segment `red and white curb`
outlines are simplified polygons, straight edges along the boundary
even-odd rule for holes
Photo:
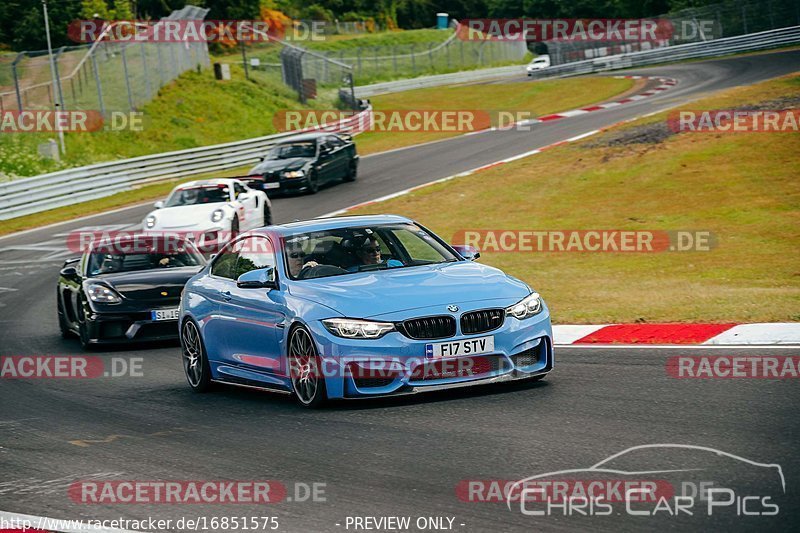
[[[671,78],[636,76],[614,76],[615,78],[624,79],[653,79],[658,80],[661,84],[647,91],[640,93],[618,100],[557,113],[550,114],[535,118],[512,123],[508,125],[498,128],[494,127],[467,133],[464,136],[486,133],[492,131],[513,129],[514,127],[525,126],[540,123],[548,122],[577,116],[592,112],[598,111],[615,107],[644,99],[669,89],[678,84],[677,79]]]
[[[539,122],[544,122],[577,116],[583,114],[619,106],[628,103],[644,99],[669,89],[677,84],[677,80],[670,78],[661,78],[637,76],[614,76],[615,78],[624,79],[656,79],[662,84],[647,91],[618,100],[602,104],[598,104],[564,112],[546,115],[535,120]]]
[[[601,345],[616,344],[681,345],[736,346],[751,346],[800,345],[800,323],[759,323],[745,324],[680,323],[667,324],[621,324],[599,325],[553,325],[554,345]]]
[[[568,143],[575,142],[623,124],[651,115],[656,113],[650,113],[618,122],[603,128],[594,130],[523,153],[464,171],[456,174],[428,182],[338,210],[321,215],[315,218],[325,218],[341,215],[356,209],[402,196],[426,187],[486,170],[503,164],[534,155],[546,150]],[[535,119],[514,123],[518,125],[524,125],[555,120],[619,105],[631,101],[631,97],[615,102],[611,102],[577,110],[569,111],[554,115],[549,115]],[[677,80],[670,78],[657,78],[663,84],[651,90],[636,96],[646,97],[669,88],[677,84]],[[490,128],[483,130],[468,133],[463,136],[485,133],[491,131],[495,131],[499,128]],[[644,77],[638,76],[618,76],[616,77],[639,79]],[[397,148],[388,152],[403,150],[416,146]],[[432,142],[442,142],[451,139],[444,139]],[[510,129],[515,125],[512,125],[501,129]]]

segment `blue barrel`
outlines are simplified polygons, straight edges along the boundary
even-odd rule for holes
[[[449,22],[449,13],[437,13],[437,29],[447,29]]]

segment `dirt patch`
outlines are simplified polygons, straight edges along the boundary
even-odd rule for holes
[[[586,148],[627,146],[632,145],[657,145],[676,133],[670,129],[665,120],[652,123],[630,127],[617,131],[610,131],[594,140],[583,145]],[[800,108],[800,96],[793,95],[762,102],[735,107],[735,111],[773,111]]]
[[[584,145],[587,148],[624,146],[638,144],[656,144],[660,143],[669,137],[675,134],[668,126],[666,122],[657,122],[653,123],[630,127],[619,131],[611,131],[603,135],[597,139]]]

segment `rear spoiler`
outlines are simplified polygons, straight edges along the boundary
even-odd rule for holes
[[[242,181],[263,181],[263,176],[259,174],[249,174],[251,175],[239,176],[230,176],[224,179],[234,179]]]

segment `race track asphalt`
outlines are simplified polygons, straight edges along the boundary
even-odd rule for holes
[[[607,531],[654,530],[793,530],[799,517],[800,462],[798,458],[800,389],[797,380],[676,380],[664,371],[667,358],[674,355],[798,355],[799,348],[557,348],[557,369],[542,383],[495,386],[374,401],[340,402],[323,411],[309,412],[294,405],[289,397],[229,387],[207,395],[192,394],[185,383],[177,344],[112,349],[94,353],[104,358],[141,358],[143,376],[86,380],[1,380],[0,390],[0,510],[61,518],[173,518],[203,516],[278,516],[281,531],[347,531],[347,516],[445,516],[454,518],[453,529],[464,532],[589,529]],[[734,506],[708,516],[631,517],[621,508],[610,516],[535,517],[508,510],[502,503],[460,501],[455,489],[462,480],[494,479],[515,480],[540,473],[587,467],[632,446],[655,443],[681,443],[715,448],[760,463],[780,464],[786,479],[786,494],[777,495],[781,510],[776,517],[739,517]],[[464,137],[364,158],[357,183],[332,186],[315,195],[274,200],[276,222],[312,217],[556,142],[626,119],[673,106],[723,88],[744,85],[800,70],[800,50],[642,69],[625,73],[675,77],[680,84],[665,93],[622,106],[545,124],[529,132],[501,131]],[[80,227],[131,228],[150,208],[142,206],[0,239],[0,355],[82,354],[77,339],[62,340],[58,334],[54,298],[56,274],[65,256],[63,235]],[[71,482],[87,479],[148,480],[277,480],[286,485],[293,500],[296,483],[325,483],[325,502],[287,501],[271,505],[89,505],[73,503],[66,491]],[[629,462],[634,470],[654,469],[653,458],[637,457]],[[770,476],[766,471],[753,477],[767,485]],[[668,467],[683,468],[679,459],[670,458]]]

